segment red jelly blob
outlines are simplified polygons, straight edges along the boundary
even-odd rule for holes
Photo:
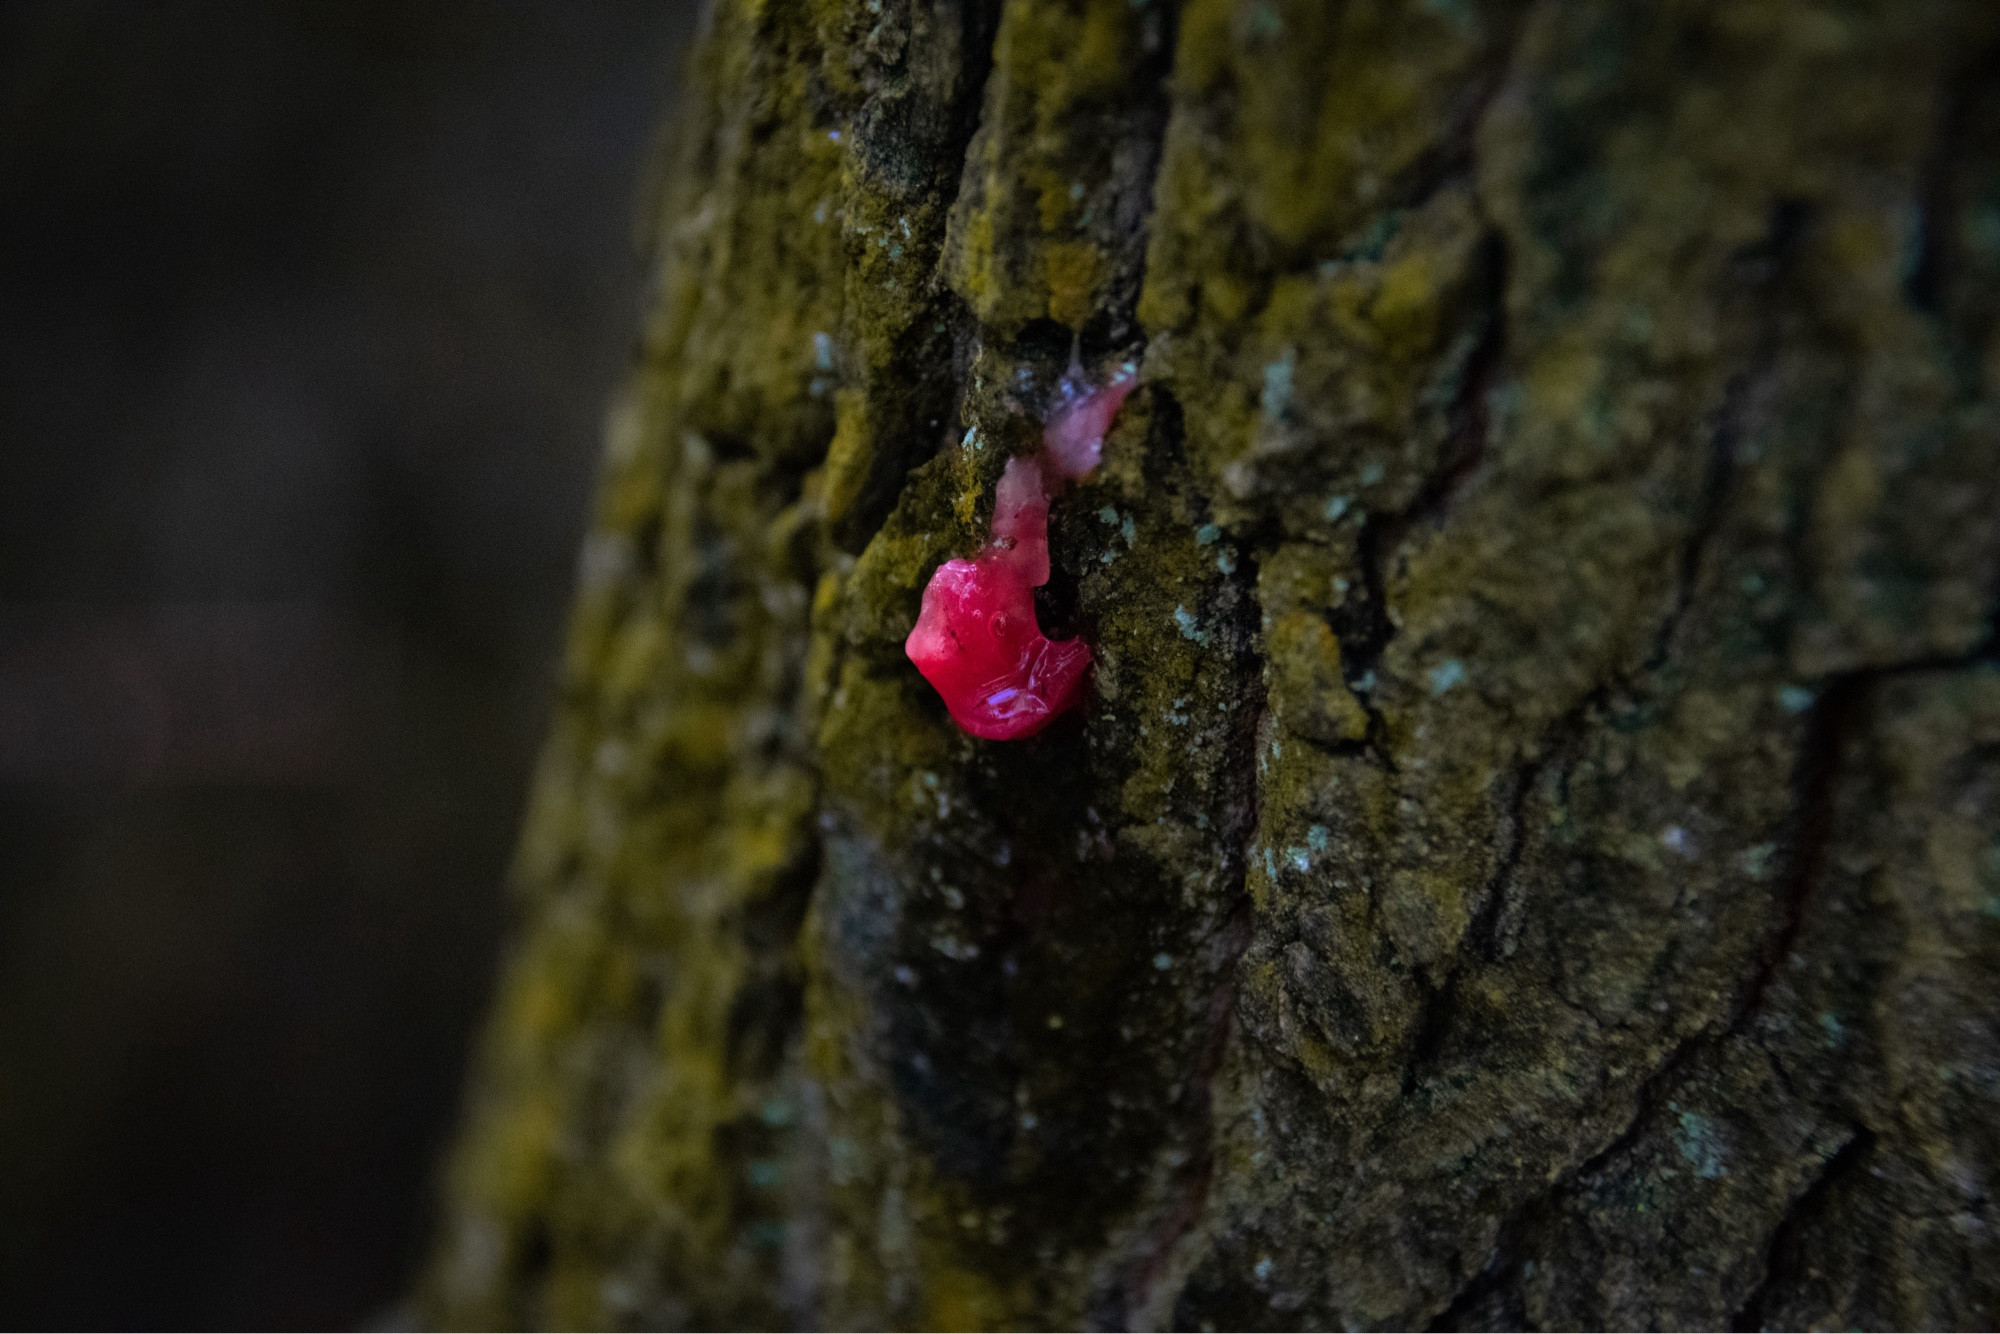
[[[997,488],[990,543],[972,560],[954,559],[940,566],[925,589],[920,616],[906,643],[906,654],[942,697],[953,720],[968,733],[989,740],[1028,737],[1083,699],[1092,654],[1083,640],[1050,641],[1034,617],[1033,589],[1048,581],[1048,481],[1085,477],[1098,464],[1103,434],[1137,379],[1128,369],[1101,388],[1085,391],[1066,378],[1061,404],[1044,431],[1044,449],[1037,459],[1010,458]]]
[[[1049,578],[1047,523],[1049,502],[1036,461],[1011,458],[997,490],[992,542],[973,560],[955,559],[940,566],[925,589],[920,617],[906,642],[906,654],[943,698],[951,716],[968,734],[1001,741],[1031,735],[1081,699],[1092,654],[1083,640],[1050,641],[1036,621],[1032,590]]]
[[[1102,440],[1118,410],[1136,384],[1136,372],[1127,364],[1103,386],[1091,389],[1080,382],[1075,364],[1060,386],[1061,402],[1045,427],[1043,452],[1046,466],[1058,475],[1072,480],[1086,478],[1101,461]]]

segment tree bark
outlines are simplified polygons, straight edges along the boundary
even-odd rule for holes
[[[1225,1327],[1991,1326],[2000,1316],[2000,683],[1992,636],[2000,509],[2000,7],[1974,0],[1526,5],[1472,0],[717,0],[657,210],[658,277],[640,367],[613,419],[557,718],[518,855],[520,917],[453,1161],[424,1311],[441,1325]],[[1029,450],[1074,348],[1088,372],[1141,368],[1097,474],[1056,502],[1044,626],[1088,637],[1098,660],[1090,705],[1028,741],[979,742],[959,732],[902,652],[929,571],[980,546],[1005,458]]]

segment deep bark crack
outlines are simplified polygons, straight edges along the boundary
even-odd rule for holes
[[[1770,1234],[1763,1277],[1730,1315],[1727,1328],[1738,1331],[1764,1329],[1769,1316],[1768,1305],[1777,1285],[1799,1274],[1803,1258],[1798,1253],[1804,1232],[1822,1208],[1830,1191],[1864,1164],[1876,1143],[1876,1134],[1864,1127],[1854,1127],[1805,1188],[1794,1197]]]

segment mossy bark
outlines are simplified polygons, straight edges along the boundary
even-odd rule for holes
[[[718,0],[657,213],[658,278],[642,363],[613,422],[557,719],[519,855],[520,919],[453,1164],[424,1310],[438,1324],[957,1326],[1967,1326],[2000,1320],[2000,680],[1991,640],[2000,508],[2000,8],[1977,0],[1615,4],[1276,0]],[[1034,740],[988,744],[961,735],[901,652],[931,568],[978,545],[1005,457],[1028,449],[1074,343],[1089,367],[1141,367],[1098,474],[1057,502],[1043,624],[1096,646],[1093,702]]]

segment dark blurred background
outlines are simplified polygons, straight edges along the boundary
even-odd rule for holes
[[[0,2],[0,1322],[12,1326],[350,1326],[391,1321],[420,1251],[432,1182],[505,925],[504,867],[546,711],[603,409],[633,346],[641,272],[631,240],[642,174],[694,15],[683,0],[7,0]]]

